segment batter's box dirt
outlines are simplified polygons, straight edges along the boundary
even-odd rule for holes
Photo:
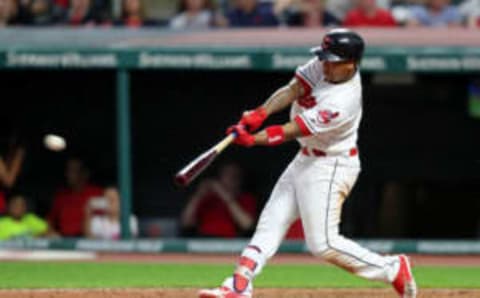
[[[45,289],[41,290],[0,290],[0,298],[168,298],[196,298],[197,289],[89,289],[67,290],[54,290]],[[354,298],[396,298],[397,296],[389,289],[351,289],[347,290],[339,289],[258,289],[255,294],[255,298]],[[421,291],[418,297],[423,298],[480,298],[480,289],[476,290],[425,289]]]

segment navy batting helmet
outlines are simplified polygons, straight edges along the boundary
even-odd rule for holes
[[[319,59],[333,62],[348,61],[353,61],[360,62],[364,49],[364,42],[361,36],[355,32],[348,29],[338,28],[330,31],[323,37],[322,45],[311,49],[311,53],[315,54]]]

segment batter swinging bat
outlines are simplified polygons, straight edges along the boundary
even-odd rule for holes
[[[176,184],[183,187],[187,186],[201,173],[215,160],[217,156],[233,142],[235,138],[235,133],[230,134],[221,141],[202,154],[178,172],[175,176],[175,180]]]

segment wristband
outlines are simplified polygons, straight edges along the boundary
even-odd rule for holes
[[[267,144],[270,146],[274,146],[282,144],[285,140],[285,133],[283,127],[280,125],[274,125],[276,126],[271,126],[266,128],[265,130],[267,134]]]

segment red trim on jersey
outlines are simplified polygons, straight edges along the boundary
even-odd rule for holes
[[[310,154],[307,147],[302,147],[302,153],[307,156],[310,156]]]
[[[350,148],[349,155],[352,157],[358,155],[358,149],[356,148],[352,148],[351,150]]]
[[[299,127],[303,136],[308,136],[312,134],[312,133],[306,124],[303,118],[299,115],[295,116],[294,120],[297,124]]]
[[[314,156],[319,157],[323,157],[327,156],[327,153],[324,151],[318,149],[312,148],[311,150]]]
[[[304,96],[306,96],[310,95],[311,91],[312,91],[312,87],[310,83],[298,72],[297,73],[296,71],[295,76],[299,81],[304,89],[305,93]]]

